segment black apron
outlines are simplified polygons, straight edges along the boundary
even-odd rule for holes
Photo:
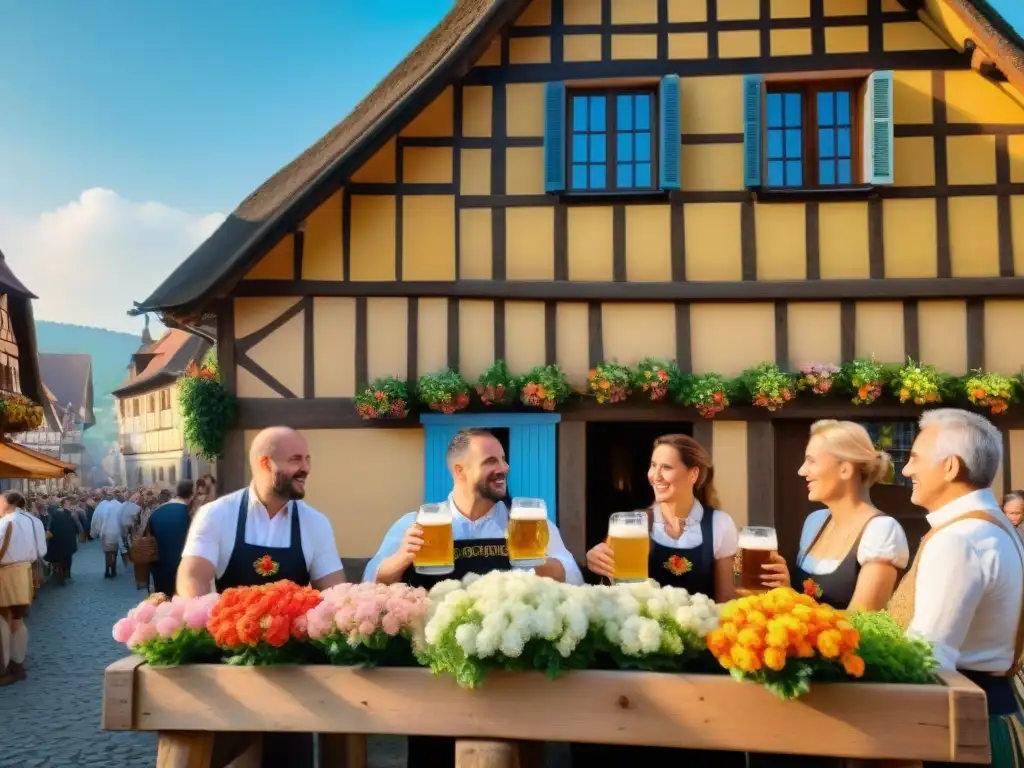
[[[875,515],[865,523],[851,547],[834,571],[826,574],[812,574],[802,570],[801,563],[820,538],[832,518],[829,514],[804,552],[795,565],[791,579],[791,583],[796,590],[814,597],[818,601],[842,610],[847,609],[854,595],[861,566],[858,559],[858,553],[861,540],[868,525],[875,519],[883,515]]]
[[[485,575],[493,571],[511,570],[506,538],[490,538],[486,539],[459,539],[454,542],[454,569],[451,573],[442,575],[429,575],[416,573],[414,566],[409,566],[403,574],[401,581],[411,586],[429,589],[439,582],[450,579],[460,579],[470,574]],[[410,736],[408,740],[408,751],[407,768],[455,768],[455,739],[450,737]]]
[[[686,549],[672,547],[660,544],[652,538],[650,543],[648,573],[659,585],[683,588],[692,594],[701,593],[714,599],[715,589],[715,567],[713,533],[713,522],[714,510],[709,508],[704,510],[700,526],[702,541],[697,547]],[[653,530],[653,510],[651,511],[649,527]]]
[[[652,538],[650,542],[648,576],[660,585],[683,588],[692,594],[700,593],[714,599],[715,591],[715,565],[713,528],[714,508],[705,508],[700,524],[702,542],[695,548],[675,548],[658,543]],[[584,743],[572,743],[570,747],[574,768],[603,764],[626,766],[682,765],[697,768],[745,768],[746,758],[744,752],[740,752]],[[649,527],[653,531],[653,509],[649,514]]]
[[[242,493],[239,506],[234,547],[225,572],[216,582],[218,594],[231,587],[255,586],[288,580],[300,586],[309,586],[310,578],[301,543],[301,527],[297,502],[292,502],[289,512],[291,519],[290,543],[288,547],[269,547],[245,543],[245,537],[249,500],[249,488]],[[263,740],[262,768],[275,768],[286,765],[296,768],[311,768],[314,761],[314,742],[312,733],[265,733]]]
[[[301,528],[297,503],[293,502],[289,511],[291,518],[290,543],[288,547],[270,547],[245,543],[245,536],[249,497],[249,489],[242,493],[239,507],[234,548],[224,574],[216,580],[217,591],[221,593],[227,588],[265,584],[286,580],[292,581],[300,586],[309,586],[310,579],[301,544]]]

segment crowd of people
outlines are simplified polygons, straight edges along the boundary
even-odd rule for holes
[[[119,561],[126,567],[131,563],[132,543],[148,531],[161,539],[162,558],[144,568],[134,568],[137,588],[173,593],[173,579],[179,563],[190,520],[198,508],[216,497],[216,480],[209,474],[198,479],[179,482],[174,492],[145,486],[130,491],[123,487],[68,491],[52,494],[45,491],[22,493],[11,489],[0,494],[0,688],[27,679],[25,663],[28,650],[28,628],[25,621],[41,587],[50,582],[62,588],[72,582],[72,564],[79,547],[98,540],[106,559],[105,578],[117,578]]]

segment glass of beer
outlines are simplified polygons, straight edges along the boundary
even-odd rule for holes
[[[420,505],[415,522],[423,529],[423,545],[414,558],[414,566],[417,573],[425,575],[445,575],[454,572],[454,546],[452,516],[450,509],[444,504],[433,503]]]
[[[643,511],[613,513],[610,518],[608,533],[608,543],[612,550],[614,561],[614,581],[619,582],[640,582],[648,580],[648,563],[650,544],[647,513]]]
[[[777,534],[773,527],[748,526],[740,530],[738,537],[738,546],[734,562],[734,583],[740,595],[766,592],[770,589],[761,582],[770,573],[763,570],[763,566],[771,561],[771,555],[778,550]]]
[[[541,499],[514,498],[511,505],[507,535],[508,552],[511,566],[515,568],[535,568],[546,563],[549,539],[548,516],[545,502]]]

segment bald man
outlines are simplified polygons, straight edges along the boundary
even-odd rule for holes
[[[310,468],[310,457],[305,439],[295,430],[284,427],[273,427],[262,431],[254,439],[249,457],[253,480],[249,487],[220,497],[200,508],[192,521],[177,574],[177,593],[187,597],[209,593],[214,582],[219,593],[231,587],[256,585],[285,580],[322,589],[344,582],[345,577],[330,521],[321,513],[302,501]]]

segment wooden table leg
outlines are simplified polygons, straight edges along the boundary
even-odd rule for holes
[[[319,734],[319,768],[367,768],[367,740],[365,735],[359,734]]]
[[[158,737],[157,768],[210,768],[213,753],[215,734],[210,732],[179,732],[168,731],[160,732]]]
[[[456,768],[516,768],[520,765],[518,744],[513,742],[497,741],[481,741],[460,739],[456,741],[455,762]]]

